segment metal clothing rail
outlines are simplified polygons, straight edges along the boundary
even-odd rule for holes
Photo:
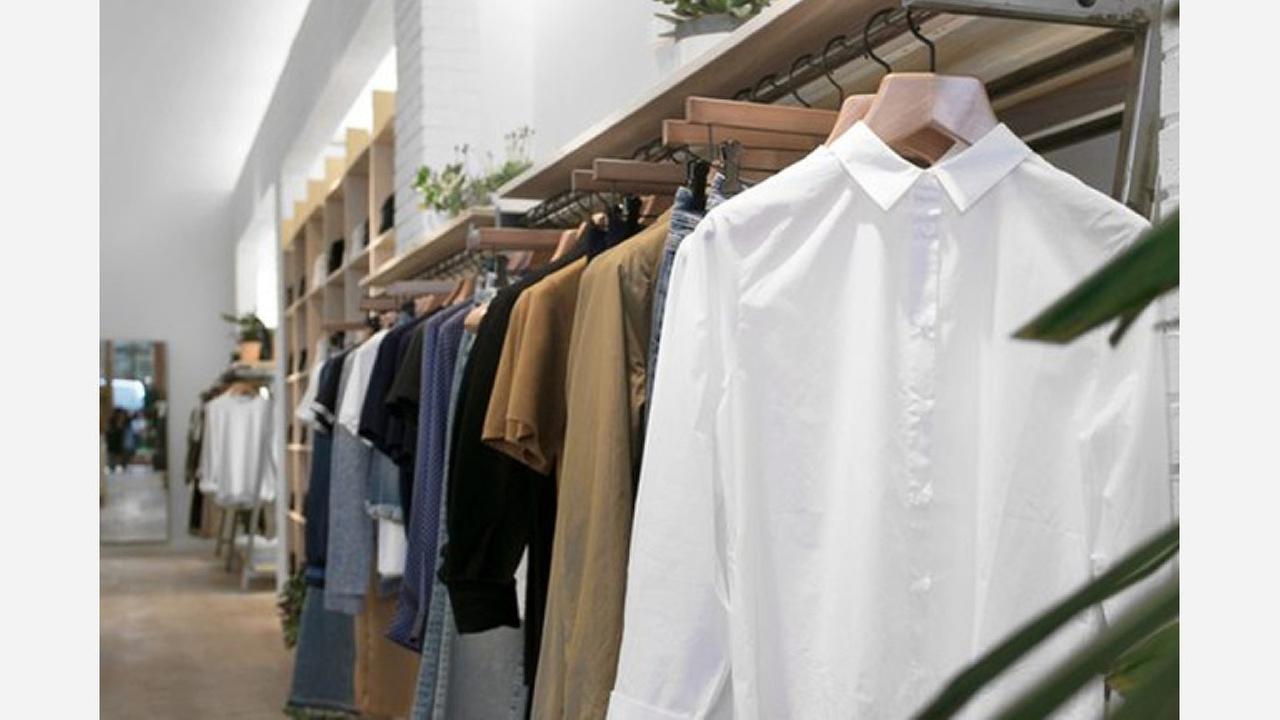
[[[902,7],[887,14],[885,21],[865,34],[834,36],[819,52],[798,56],[785,71],[766,75],[753,85],[735,92],[733,99],[772,104],[790,95],[800,104],[809,105],[798,93],[799,89],[825,76],[843,98],[846,90],[832,77],[835,70],[906,33],[906,11],[910,9],[917,24],[942,14],[963,15],[1108,28],[1116,31],[1063,58],[1037,64],[1037,77],[1062,71],[1064,63],[1079,63],[1115,50],[1118,42],[1131,44],[1134,54],[1128,91],[1119,120],[1111,112],[1085,117],[1038,140],[1042,147],[1053,147],[1065,140],[1087,138],[1119,126],[1121,138],[1112,195],[1141,214],[1149,216],[1155,199],[1155,140],[1158,130],[1159,36],[1156,26],[1161,8],[1160,0],[900,0]],[[566,217],[594,201],[594,194],[564,190],[524,212],[524,224],[530,228],[576,222],[576,216]],[[678,159],[686,150],[664,146],[660,137],[636,149],[630,157],[650,162]]]
[[[1162,5],[1161,0],[1058,0],[1054,2],[1031,0],[901,0],[904,7],[942,13],[1111,28],[1132,33],[1134,52],[1130,82],[1120,133],[1120,143],[1112,195],[1143,216],[1151,215],[1155,198],[1155,155],[1159,118],[1160,40],[1158,26]]]

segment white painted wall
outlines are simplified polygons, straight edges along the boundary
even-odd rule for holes
[[[659,3],[636,0],[609,3],[607,12],[598,0],[537,0],[530,4],[537,9],[534,27],[534,102],[533,125],[537,132],[537,157],[547,156],[602,119],[629,104],[675,69],[670,52],[670,41],[656,37],[669,26],[654,15],[667,7]]]
[[[123,188],[103,180],[100,216],[100,337],[107,340],[163,340],[167,346],[169,414],[167,419],[170,496],[170,525],[174,538],[184,534],[189,495],[182,477],[187,419],[200,391],[226,367],[234,341],[219,314],[234,308],[232,254],[229,250],[225,195],[204,193],[172,196],[172,203],[143,205],[142,198],[152,193],[164,194],[159,186]],[[138,214],[137,208],[146,206],[150,213]]]

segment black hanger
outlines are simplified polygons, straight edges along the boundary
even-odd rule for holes
[[[865,54],[872,60],[884,68],[887,73],[892,73],[893,71],[889,63],[875,54],[869,39],[869,34],[872,27],[881,17],[885,18],[886,22],[889,15],[896,10],[892,7],[888,7],[880,10],[870,16],[863,28],[862,34]]]
[[[693,158],[686,163],[686,185],[693,194],[692,209],[700,213],[706,210],[706,189],[707,179],[711,165],[701,158]]]
[[[800,66],[807,64],[812,60],[812,54],[805,54],[796,59],[793,63],[788,74],[788,80],[794,78],[797,70]],[[798,86],[794,86],[790,94],[802,105],[808,109],[813,106],[798,94]]]
[[[936,49],[935,44],[923,35],[912,17],[912,10],[908,7],[906,13],[906,23],[911,34],[927,47],[929,60],[928,64],[930,73],[936,73]]]
[[[834,79],[832,70],[829,65],[829,57],[832,47],[838,44],[843,44],[846,39],[844,35],[838,35],[830,40],[824,48],[821,57],[821,63],[825,76],[828,81],[838,92],[838,99],[836,105],[837,110],[842,106],[846,95],[843,87]]]

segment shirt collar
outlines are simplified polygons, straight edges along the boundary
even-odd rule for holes
[[[889,210],[922,174],[930,174],[937,178],[959,210],[964,212],[975,203],[1033,151],[1003,124],[999,124],[972,145],[928,168],[920,168],[900,156],[863,123],[859,121],[833,141],[829,147],[853,178],[882,209]]]

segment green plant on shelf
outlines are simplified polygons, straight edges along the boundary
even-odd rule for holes
[[[224,321],[236,325],[236,336],[238,342],[262,342],[266,340],[268,335],[268,330],[264,323],[254,313],[248,313],[238,316],[224,312],[221,316]]]
[[[503,162],[495,167],[491,153],[487,154],[483,172],[477,175],[470,175],[467,170],[470,165],[470,149],[468,145],[455,146],[456,161],[438,170],[425,166],[419,168],[413,186],[420,195],[423,208],[455,216],[468,207],[489,204],[492,193],[504,184],[529,168],[533,164],[529,158],[528,144],[533,132],[529,127],[524,126],[504,135],[506,156]]]
[[[718,15],[727,15],[740,20],[752,17],[769,5],[772,0],[658,0],[663,4],[671,7],[671,15],[659,14],[658,16],[675,23],[683,22],[707,16]]]

